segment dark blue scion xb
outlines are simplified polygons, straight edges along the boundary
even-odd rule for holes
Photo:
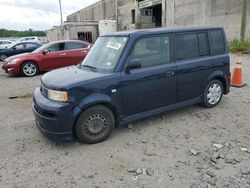
[[[75,138],[86,143],[98,143],[109,137],[114,127],[124,125],[137,120],[143,118],[178,108],[200,103],[207,107],[214,107],[219,103],[223,95],[229,92],[230,79],[229,58],[224,30],[218,26],[213,28],[159,29],[151,29],[112,33],[99,37],[90,52],[81,64],[52,71],[42,76],[41,86],[35,90],[33,100],[33,109],[38,129],[48,138],[59,141],[67,141]]]

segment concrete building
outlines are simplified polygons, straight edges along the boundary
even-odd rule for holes
[[[65,33],[70,32],[63,38],[78,38],[82,39],[80,33],[85,36],[85,32],[91,33],[93,42],[98,36],[98,21],[106,19],[113,20],[117,20],[117,30],[123,30],[158,27],[179,27],[202,26],[224,26],[229,41],[235,38],[239,38],[240,34],[241,17],[243,0],[102,0],[88,7],[78,11],[68,16],[65,25],[71,25],[71,30],[65,31]],[[250,0],[248,0],[247,15],[246,38],[250,39]],[[84,27],[85,22],[92,22],[93,24],[91,28],[86,25]],[[53,33],[56,28],[54,28],[47,33]],[[60,34],[49,34],[52,36],[60,36]],[[79,25],[80,22],[81,28]]]
[[[170,27],[180,27],[203,26],[222,26],[225,28],[228,40],[231,40],[235,38],[239,38],[240,34],[240,29],[242,12],[242,8],[243,0],[139,0],[135,1],[131,0],[118,0],[118,20],[119,30],[124,30],[132,28]],[[250,39],[250,0],[248,0],[247,15],[246,38]]]
[[[99,35],[99,33],[98,24],[100,20],[116,20],[116,9],[115,0],[101,0],[96,3],[78,11],[67,16],[67,21],[65,21],[63,27],[57,26],[53,27],[51,30],[47,31],[47,36],[49,41],[53,41],[63,39],[77,39],[84,40],[90,42],[95,42],[95,41]]]

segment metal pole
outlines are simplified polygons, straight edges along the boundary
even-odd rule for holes
[[[61,39],[65,38],[64,37],[63,34],[64,36],[63,27],[63,22],[62,13],[61,0],[59,0],[60,16],[61,18]]]
[[[115,14],[116,20],[116,31],[118,31],[118,0],[116,0],[115,3],[115,10],[116,8],[115,12],[116,16]]]

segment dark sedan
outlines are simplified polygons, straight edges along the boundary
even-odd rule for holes
[[[17,43],[16,43],[9,47],[10,48],[2,49],[0,51],[0,60],[3,61],[8,57],[14,55],[20,54],[22,53],[31,52],[40,47],[42,45],[34,42],[19,42]]]

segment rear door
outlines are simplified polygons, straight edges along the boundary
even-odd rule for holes
[[[122,76],[123,110],[124,115],[127,116],[139,113],[161,107],[170,104],[174,103],[176,100],[176,79],[175,75],[176,67],[175,63],[172,61],[171,50],[171,36],[165,35],[161,35],[159,36],[151,36],[139,39],[134,46],[126,62],[128,62],[134,59],[138,60],[142,63],[142,67],[137,69],[131,70],[129,72],[123,71]]]
[[[197,32],[192,33],[188,32],[175,34],[174,38],[175,52],[175,57],[177,68],[177,101],[179,102],[194,98],[200,96],[203,92],[204,88],[204,84],[205,84],[208,77],[212,70],[210,69],[213,67],[210,67],[211,59],[209,52],[208,38],[206,30],[205,31]]]
[[[89,45],[84,43],[78,42],[66,42],[65,49],[69,56],[71,57],[69,62],[68,63],[68,64],[73,65],[79,64],[85,57],[87,54],[89,50],[88,47]]]
[[[31,52],[35,50],[35,49],[39,47],[39,45],[35,43],[25,43],[25,51],[27,52]]]

